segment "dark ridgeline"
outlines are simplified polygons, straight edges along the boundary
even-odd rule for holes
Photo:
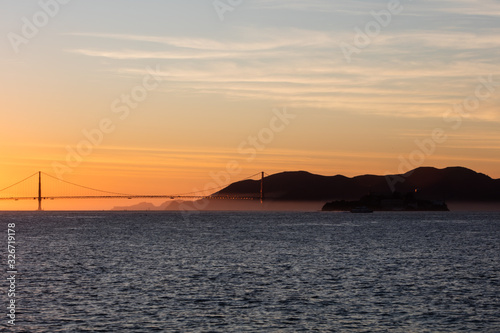
[[[303,171],[279,173],[266,177],[264,181],[264,189],[266,200],[279,201],[325,201],[338,200],[357,201],[364,197],[368,200],[397,200],[406,198],[410,203],[420,199],[422,205],[429,204],[424,202],[477,202],[500,203],[500,179],[493,179],[488,176],[463,167],[451,167],[440,169],[429,167],[420,167],[405,174],[384,176],[368,175],[357,176],[351,178],[340,175],[332,176],[322,176]],[[218,195],[259,193],[260,187],[260,181],[246,180],[230,185],[217,193]]]
[[[167,201],[158,207],[146,202],[134,206],[122,207],[115,207],[115,210],[250,210],[272,209],[282,210],[319,209],[326,203],[324,210],[349,210],[361,206],[366,206],[373,210],[447,210],[446,204],[486,204],[490,207],[500,207],[500,179],[493,179],[488,176],[463,167],[450,167],[443,169],[428,167],[420,167],[405,174],[381,176],[365,175],[350,178],[341,175],[331,176],[322,176],[303,171],[283,172],[266,177],[263,182],[265,198],[263,206],[259,200],[219,200],[205,199],[194,202],[181,200]],[[229,195],[259,197],[261,180],[245,180],[233,183],[213,195]],[[299,201],[305,206],[300,208]]]

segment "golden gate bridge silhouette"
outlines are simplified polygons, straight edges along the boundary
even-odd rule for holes
[[[44,172],[39,171],[23,179],[0,190],[0,200],[36,200],[38,203],[38,210],[42,211],[42,200],[72,199],[134,199],[138,198],[147,199],[169,199],[173,200],[177,199],[194,200],[204,199],[231,200],[258,200],[262,203],[264,199],[264,182],[265,172],[260,172],[241,180],[248,180],[260,175],[260,193],[246,194],[216,194],[204,195],[198,193],[219,190],[229,185],[228,184],[215,188],[181,194],[141,194],[143,195],[119,193],[102,190],[74,183],[60,179]],[[45,179],[52,183],[51,185],[57,184],[57,188],[44,185],[42,191],[42,175],[45,183]],[[74,194],[77,188],[79,190],[78,194]],[[67,194],[69,191],[73,194]]]

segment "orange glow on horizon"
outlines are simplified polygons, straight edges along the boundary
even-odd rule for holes
[[[192,160],[191,164],[187,163],[183,169],[178,168],[130,167],[120,168],[116,165],[104,163],[83,164],[72,172],[64,175],[65,181],[101,190],[132,195],[178,195],[199,191],[206,196],[229,184],[243,179],[260,171],[255,166],[265,165],[264,171],[269,174],[285,171],[303,170],[324,175],[333,175],[342,174],[349,177],[365,174],[373,174],[382,175],[390,173],[397,173],[398,159],[393,154],[381,155],[378,159],[371,153],[345,153],[341,154],[302,152],[298,158],[292,151],[283,150],[281,151],[271,151],[257,158],[255,163],[245,164],[243,158],[237,163],[238,169],[231,174],[227,173],[227,161],[235,161],[238,156],[221,154],[220,159],[205,166],[198,164],[199,158],[195,155],[185,157]],[[43,200],[43,207],[47,210],[108,210],[118,206],[129,206],[144,202],[150,202],[158,206],[169,199],[84,199],[63,199],[59,200]],[[34,166],[27,164],[17,168],[4,164],[1,169],[0,189],[10,185],[33,173]],[[36,210],[37,206],[36,200],[0,201],[0,210]],[[466,166],[478,172],[482,172],[494,178],[499,178],[498,169],[491,169],[491,163],[480,158],[469,160]],[[428,158],[430,166],[441,168],[458,165],[458,161],[450,156],[435,155]],[[50,190],[43,186],[53,187],[57,181],[42,175],[42,196],[57,195],[68,195],[64,186],[58,192],[46,193]],[[33,190],[32,195],[36,197],[37,179],[32,179],[30,185]],[[54,175],[52,168],[45,168],[47,174]],[[72,189],[70,195],[79,195]],[[329,162],[334,162],[335,167],[330,167]],[[145,159],[143,164],[148,164]]]

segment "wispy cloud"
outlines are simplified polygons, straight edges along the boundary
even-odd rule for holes
[[[470,16],[490,16],[495,17],[500,16],[500,2],[493,0],[441,0],[432,4],[437,5],[433,9],[443,12],[463,15]]]
[[[261,99],[284,102],[291,106],[348,110],[352,112],[411,117],[441,117],[450,104],[457,103],[471,92],[479,76],[498,72],[495,56],[489,54],[489,50],[500,50],[500,33],[490,29],[485,33],[438,32],[425,30],[387,33],[380,36],[369,50],[352,64],[347,65],[339,52],[338,45],[340,41],[352,38],[351,34],[298,29],[270,34],[268,29],[246,31],[238,41],[230,40],[223,42],[219,40],[202,38],[83,33],[71,33],[75,36],[114,40],[146,41],[162,46],[165,50],[144,47],[121,49],[117,47],[68,49],[67,53],[118,60],[138,61],[152,59],[162,63],[162,75],[166,82],[172,82],[167,91],[180,91],[205,94],[217,94],[232,98],[249,99]],[[109,69],[124,75],[145,75],[143,67],[127,64]],[[500,120],[500,115],[485,107],[474,114],[476,118]],[[467,57],[468,53],[483,50],[481,56]]]
[[[141,60],[145,59],[168,60],[184,60],[207,59],[215,59],[234,58],[236,53],[224,52],[203,52],[203,53],[191,51],[178,51],[172,52],[162,51],[162,52],[127,49],[110,51],[83,49],[69,49],[68,52],[94,57],[99,57],[120,60]]]
[[[365,15],[371,10],[378,7],[383,8],[387,6],[388,1],[382,1],[378,2],[374,1],[344,0],[335,1],[323,0],[314,0],[305,2],[300,0],[254,0],[249,6],[256,9],[268,10],[271,9],[276,10],[305,11],[325,13],[325,12],[354,15]],[[493,0],[451,0],[427,1],[416,1],[408,2],[401,0],[400,4],[404,6],[411,6],[411,12],[402,15],[424,15],[428,16],[434,13],[440,13],[457,14],[467,16],[489,16],[491,17],[500,16],[500,2]]]
[[[66,33],[63,35],[74,36],[89,37],[140,42],[147,42],[180,48],[210,51],[221,51],[230,50],[240,52],[260,51],[274,49],[284,47],[303,47],[330,42],[331,38],[327,33],[316,31],[306,31],[298,29],[289,29],[285,32],[275,29],[261,29],[258,33],[258,37],[254,30],[238,28],[236,35],[244,35],[248,36],[245,41],[237,42],[231,39],[224,41],[204,38],[182,37],[157,36],[122,34],[94,33]]]

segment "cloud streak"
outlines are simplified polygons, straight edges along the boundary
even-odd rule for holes
[[[118,62],[107,70],[130,76],[144,74],[139,63],[148,60],[160,62],[164,71],[162,75],[169,84],[165,91],[171,93],[177,91],[218,95],[226,98],[268,100],[303,108],[314,108],[405,117],[424,117],[439,118],[451,104],[457,103],[469,94],[479,76],[499,75],[497,60],[500,53],[500,31],[487,24],[478,26],[474,30],[451,29],[438,21],[432,22],[427,30],[415,25],[423,19],[442,15],[449,19],[458,15],[470,16],[466,22],[479,22],[475,15],[496,16],[500,11],[500,4],[487,0],[480,2],[472,0],[448,1],[434,2],[432,7],[423,2],[403,3],[408,7],[401,15],[409,17],[401,30],[390,26],[374,39],[372,45],[356,57],[352,64],[346,64],[338,44],[350,40],[356,35],[350,26],[330,31],[322,29],[271,26],[251,27],[240,24],[216,38],[190,36],[72,32],[64,35],[85,40],[84,46],[65,50],[76,56],[107,59]],[[371,19],[370,11],[385,8],[386,2],[348,1],[333,2],[320,0],[306,2],[302,1],[257,0],[245,5],[246,10],[281,10],[329,13],[336,18],[348,13],[362,20]],[[500,115],[494,110],[498,102],[492,98],[493,106],[485,106],[469,117],[500,122]],[[98,41],[109,41],[106,47],[95,47]],[[126,43],[127,48],[120,47],[122,41]]]

